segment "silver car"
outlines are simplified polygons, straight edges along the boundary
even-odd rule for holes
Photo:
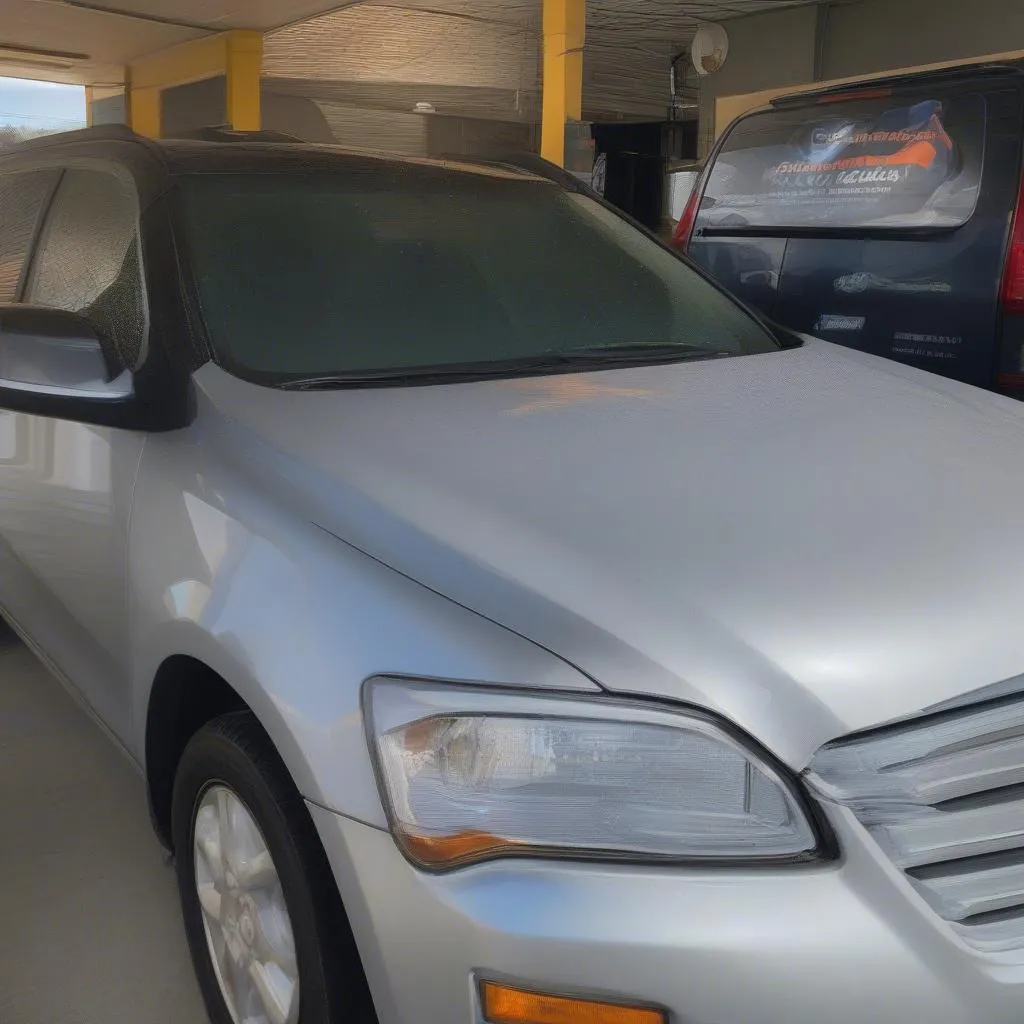
[[[97,129],[27,145],[0,160],[0,444],[0,606],[7,621],[86,702],[146,776],[154,826],[175,857],[186,932],[211,1019],[219,1024],[909,1024],[1010,1024],[1024,1013],[1024,409],[994,395],[764,325],[680,259],[567,181],[510,166],[401,160],[250,140],[154,144],[117,129]]]

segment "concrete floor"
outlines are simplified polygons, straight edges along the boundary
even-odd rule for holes
[[[142,778],[32,655],[8,636],[0,636],[0,1023],[13,1024],[205,1024],[205,1018],[182,931],[174,875],[150,829]]]

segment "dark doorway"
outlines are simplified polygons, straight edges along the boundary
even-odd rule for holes
[[[603,156],[606,163],[604,193],[606,199],[651,230],[658,230],[665,212],[665,180],[668,161],[696,158],[697,148],[697,121],[682,122],[606,123],[592,125],[596,156]]]

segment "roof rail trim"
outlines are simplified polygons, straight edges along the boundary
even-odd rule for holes
[[[51,133],[24,140],[11,147],[7,152],[46,147],[51,145],[91,141],[136,141],[145,143],[152,141],[136,133],[127,125],[114,123],[94,126],[68,131]]]
[[[269,129],[251,130],[237,130],[228,125],[204,125],[194,130],[188,137],[200,141],[223,142],[263,142],[285,144],[306,144],[302,138],[293,134]]]
[[[859,79],[836,85],[799,92],[788,93],[774,98],[770,101],[770,107],[782,107],[801,104],[834,95],[884,88],[939,82],[966,77],[977,77],[1024,76],[1024,65],[1006,63],[965,63],[932,70],[914,71],[877,77]]]

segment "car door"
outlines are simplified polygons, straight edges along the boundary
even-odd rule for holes
[[[6,485],[0,508],[0,532],[15,570],[0,586],[0,602],[118,736],[128,738],[130,725],[126,584],[128,523],[133,486],[145,438],[141,434],[23,414],[4,412],[7,433],[18,439],[17,455],[0,469]],[[27,303],[83,313],[93,319],[116,345],[129,368],[137,365],[146,350],[148,318],[139,235],[139,204],[131,177],[117,168],[95,165],[65,168],[46,214],[25,278],[21,299]]]
[[[37,435],[42,425],[16,413],[0,408],[0,608],[26,630],[30,623],[46,624],[46,607],[14,552],[11,541],[26,532],[32,516],[26,485],[33,474],[46,473],[43,448]],[[43,170],[8,172],[0,175],[0,304],[14,303],[20,298],[28,262],[47,207],[61,174],[59,167]]]

